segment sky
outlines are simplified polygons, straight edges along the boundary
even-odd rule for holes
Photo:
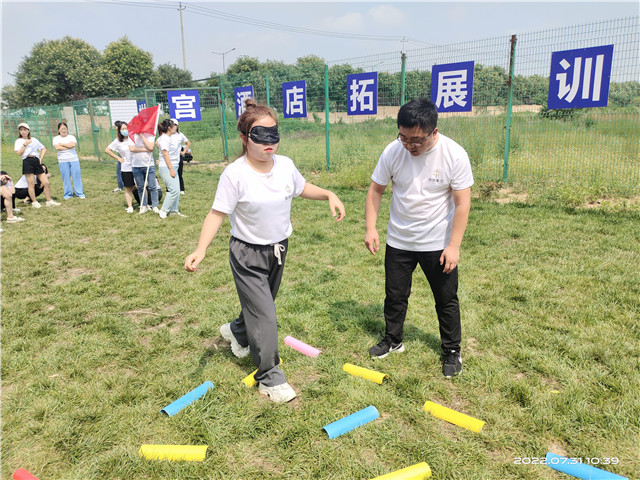
[[[29,55],[34,45],[40,41],[60,39],[67,35],[82,39],[102,51],[110,43],[126,35],[135,45],[153,54],[154,65],[169,63],[191,71],[195,80],[223,72],[223,62],[226,69],[241,56],[257,57],[260,61],[273,60],[294,64],[299,57],[314,54],[331,63],[339,60],[392,52],[429,46],[483,39],[640,15],[638,1],[612,2],[590,1],[556,2],[459,2],[455,1],[429,2],[378,2],[358,1],[336,2],[239,2],[182,1],[185,56],[182,49],[179,2],[164,0],[79,0],[71,2],[47,2],[2,0],[2,85],[14,84],[13,76],[23,58]]]

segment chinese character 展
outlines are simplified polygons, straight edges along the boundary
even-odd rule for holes
[[[560,73],[556,74],[556,79],[559,83],[558,92],[557,94],[559,99],[563,99],[570,103],[573,101],[581,86],[582,88],[581,99],[588,99],[591,88],[591,74],[593,58],[584,58],[584,73],[582,77],[582,86],[581,84],[582,57],[576,57],[574,60],[572,81],[569,85],[567,82],[567,73]],[[595,70],[593,81],[593,92],[592,101],[600,101],[600,96],[604,59],[604,55],[596,55]],[[564,71],[572,65],[565,59],[559,62]]]
[[[175,113],[176,119],[187,118],[196,118],[197,116],[194,106],[196,100],[195,96],[190,96],[183,94],[172,98],[172,103],[174,103],[176,108]]]
[[[444,108],[449,108],[455,103],[463,108],[466,104],[467,92],[467,70],[458,70],[454,71],[442,72],[438,78],[438,85],[436,105],[440,107],[444,101]]]
[[[373,92],[367,90],[367,86],[372,85],[375,83],[374,79],[364,79],[359,81],[354,79],[350,87],[351,93],[350,97],[351,105],[351,111],[356,111],[357,109],[356,103],[360,103],[360,111],[368,110],[372,111],[374,110],[373,99]]]
[[[245,100],[249,98],[252,98],[251,93],[250,91],[242,91],[237,93],[237,102],[239,106],[238,110],[239,114],[242,114],[245,110],[246,106],[245,105]]]
[[[295,86],[290,89],[286,90],[286,113],[290,115],[297,114],[304,114],[304,89]]]

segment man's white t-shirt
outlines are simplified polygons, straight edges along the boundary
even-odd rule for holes
[[[130,142],[126,138],[121,143],[117,138],[107,147],[111,150],[117,152],[120,157],[124,160],[121,164],[121,172],[132,172],[131,159],[132,152],[129,149]]]
[[[288,238],[292,232],[290,216],[292,198],[300,195],[304,189],[306,182],[289,157],[274,154],[274,165],[269,173],[259,173],[249,165],[245,156],[241,157],[226,167],[220,178],[212,208],[228,215],[231,223],[231,235],[250,244],[267,245],[276,243]]]
[[[64,150],[57,151],[58,162],[61,163],[76,161],[80,161],[76,151],[75,145],[73,148]],[[52,143],[53,145],[60,144],[77,143],[76,137],[72,135],[68,135],[64,137],[59,135],[54,137]]]
[[[40,151],[45,148],[43,144],[36,139],[31,137],[31,143],[25,147],[25,149],[22,155],[23,160],[29,156],[33,157],[40,158]],[[16,152],[21,149],[27,139],[20,138],[15,141],[14,150]]]
[[[392,195],[390,209],[390,217],[387,232],[387,244],[394,248],[410,251],[435,251],[442,250],[449,244],[454,213],[454,206],[452,190],[461,190],[471,187],[474,182],[469,158],[465,150],[453,140],[438,133],[438,141],[432,149],[418,156],[412,156],[406,148],[398,141],[394,141],[385,148],[371,177],[374,182],[385,186],[392,182]]]
[[[145,167],[152,165],[153,152],[143,151],[145,152],[131,152],[131,165],[136,168]],[[138,134],[134,134],[134,141],[129,140],[129,144],[139,148],[145,148],[145,145],[141,136],[142,135],[150,142],[153,144],[155,136],[151,134]]]

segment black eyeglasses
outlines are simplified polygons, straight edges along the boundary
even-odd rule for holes
[[[408,146],[409,145],[419,146],[423,144],[433,133],[435,129],[423,139],[419,141],[407,141],[402,139],[400,133],[398,134],[397,139],[400,142],[404,145]]]

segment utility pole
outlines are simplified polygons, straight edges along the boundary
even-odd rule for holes
[[[184,39],[183,19],[182,12],[187,7],[182,7],[182,3],[180,1],[179,4],[180,19],[181,35],[182,42],[183,64],[183,69],[185,70],[187,69],[186,64],[185,44]]]

